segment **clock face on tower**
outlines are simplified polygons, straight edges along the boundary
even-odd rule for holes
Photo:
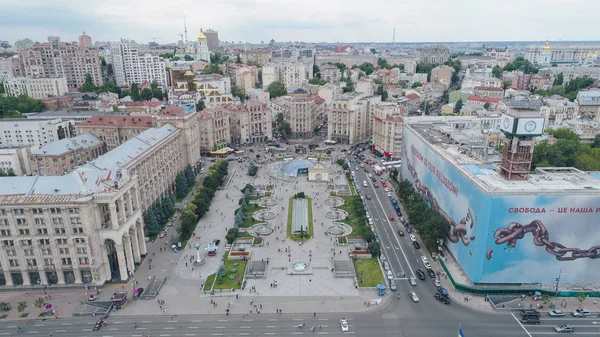
[[[528,132],[531,132],[535,130],[537,125],[535,121],[528,121],[524,126],[524,130]]]
[[[507,118],[505,118],[503,122],[503,124],[504,128],[508,128],[510,125],[510,120]]]

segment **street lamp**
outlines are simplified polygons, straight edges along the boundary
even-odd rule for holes
[[[555,296],[554,294],[555,302],[558,295],[559,286],[560,282],[561,275],[563,274],[563,269],[561,269],[557,271],[558,273],[558,275],[556,279],[555,292]]]

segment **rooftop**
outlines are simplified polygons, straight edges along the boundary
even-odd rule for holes
[[[488,137],[481,130],[473,129],[467,129],[459,130],[441,121],[434,123],[406,125],[420,140],[428,144],[430,148],[486,193],[497,194],[600,194],[600,173],[596,172],[587,173],[574,168],[563,167],[559,168],[537,168],[535,173],[531,174],[528,180],[521,181],[507,180],[497,172],[500,161],[500,155],[494,149],[487,146]]]
[[[152,126],[152,116],[138,116],[116,115],[96,115],[81,123],[77,124],[78,126],[93,127],[100,127],[107,126],[125,128],[144,128],[142,127],[151,128]]]
[[[46,145],[38,149],[32,147],[31,153],[34,155],[61,155],[67,153],[71,151],[82,150],[88,148],[95,147],[103,142],[95,136],[91,134],[83,134],[72,138],[66,138]]]

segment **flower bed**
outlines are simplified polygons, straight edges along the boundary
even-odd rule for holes
[[[243,251],[245,252],[230,252],[228,258],[231,260],[241,260],[245,259],[246,260],[250,258],[251,252],[247,251]]]

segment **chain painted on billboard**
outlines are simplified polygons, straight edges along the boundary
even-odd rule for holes
[[[598,282],[600,275],[597,260],[600,256],[600,233],[597,226],[600,221],[600,199],[599,195],[521,194],[510,195],[486,193],[419,139],[411,129],[406,128],[403,147],[402,178],[411,181],[427,202],[449,222],[448,247],[465,272],[474,283],[550,283],[556,278],[556,269],[564,269],[564,282]],[[498,174],[490,167],[487,172],[478,172],[478,174]]]

